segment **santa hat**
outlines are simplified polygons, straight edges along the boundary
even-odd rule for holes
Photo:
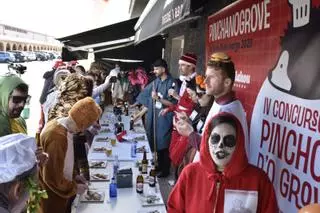
[[[195,67],[197,62],[197,56],[195,54],[191,53],[186,53],[180,57],[179,64],[184,64],[189,65]]]
[[[98,120],[102,112],[100,108],[91,97],[87,97],[85,98],[80,100],[74,104],[69,112],[69,115],[76,124],[77,127],[81,130],[83,130],[87,128],[91,125],[96,121]]]
[[[71,60],[73,61],[68,62],[68,66],[74,66],[78,64],[79,63],[75,60]]]
[[[56,69],[61,66],[66,66],[66,65],[63,61],[59,60],[57,61],[56,61],[53,67],[53,69]]]

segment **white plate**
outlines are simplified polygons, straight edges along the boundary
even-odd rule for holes
[[[93,182],[100,181],[98,182],[103,181],[110,181],[110,179],[108,175],[103,173],[93,173],[95,174],[91,174],[90,177],[90,181]],[[101,174],[106,176],[106,179],[100,178],[99,178],[95,176],[97,174]]]
[[[92,152],[99,153],[104,153],[106,151],[106,147],[93,147]]]
[[[143,197],[141,201],[142,201],[142,206],[144,207],[155,206],[164,205],[163,199],[162,199],[160,195],[152,195],[158,199],[156,200],[151,203],[147,202],[149,196],[147,196]]]
[[[108,142],[109,140],[109,138],[107,137],[99,137],[95,139],[95,142]]]
[[[163,211],[162,210],[152,209],[141,209],[136,213],[163,213]]]
[[[109,128],[103,128],[98,132],[101,133],[110,133],[113,131]]]
[[[146,151],[146,153],[149,153],[149,150],[147,146],[144,146],[144,150],[141,150],[142,147],[143,147],[143,146],[139,146],[139,147],[137,147],[137,149],[136,149],[136,153],[144,153],[144,150]],[[140,150],[139,150],[140,149]]]
[[[106,168],[107,164],[107,162],[105,161],[95,160],[93,160],[89,162],[89,167],[92,168]],[[102,164],[98,166],[93,166],[93,164],[98,163],[99,163],[102,162]]]
[[[102,191],[97,191],[91,190],[90,192],[99,194],[100,195],[100,199],[98,200],[89,200],[87,197],[87,192],[85,192],[85,193],[81,195],[80,199],[80,203],[81,202],[91,203],[104,202],[105,193]]]

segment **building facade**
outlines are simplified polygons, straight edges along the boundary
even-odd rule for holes
[[[0,51],[10,51],[14,50],[25,51],[55,51],[60,52],[62,47],[61,43],[54,38],[54,37],[43,34],[30,31],[12,26],[7,25],[3,24],[0,24]]]

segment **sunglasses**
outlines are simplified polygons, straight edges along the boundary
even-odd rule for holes
[[[222,138],[223,145],[230,148],[234,147],[236,144],[236,137],[233,135],[227,135]],[[218,145],[221,140],[221,136],[218,134],[216,133],[215,132],[211,138],[210,143],[213,145]]]
[[[25,104],[30,102],[31,96],[29,95],[27,96],[10,96],[12,100],[12,101],[14,104],[18,104],[24,102]]]

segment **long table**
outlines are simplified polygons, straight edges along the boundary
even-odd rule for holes
[[[88,155],[88,159],[89,163],[95,160],[108,162],[106,168],[102,169],[90,169],[90,174],[99,173],[107,174],[111,179],[113,172],[113,166],[114,156],[117,155],[120,163],[119,169],[126,168],[132,168],[133,176],[133,188],[118,188],[117,193],[118,193],[117,198],[109,198],[109,186],[110,182],[96,182],[90,181],[89,189],[104,192],[105,196],[103,202],[97,203],[81,202],[79,194],[73,202],[72,213],[103,213],[107,212],[122,213],[126,212],[135,213],[165,213],[166,210],[159,187],[158,182],[155,187],[150,187],[146,182],[144,185],[144,193],[141,195],[136,192],[136,178],[140,173],[136,163],[137,159],[141,161],[143,157],[143,153],[137,153],[136,159],[131,157],[131,143],[117,141],[115,146],[112,147],[112,155],[108,157],[105,153],[94,152],[94,148],[101,147],[106,147],[108,142],[102,142],[98,139],[105,138],[116,138],[113,132],[114,122],[116,122],[116,118],[113,114],[111,106],[105,108],[103,115],[101,116],[100,123],[102,126],[102,132],[95,136]],[[151,168],[152,153],[142,124],[142,120],[138,121],[134,124],[139,126],[134,128],[139,130],[137,132],[133,131],[129,131],[130,116],[122,116],[122,121],[124,124],[124,128],[127,132],[127,139],[131,140],[137,137],[145,136],[145,140],[137,141],[137,147],[145,146],[147,150],[147,157],[149,161],[149,167]],[[151,206],[142,206],[146,204],[146,195],[156,195],[160,200],[157,205]],[[106,128],[112,131],[110,132],[105,132]],[[133,110],[130,110],[130,114],[132,114]]]

